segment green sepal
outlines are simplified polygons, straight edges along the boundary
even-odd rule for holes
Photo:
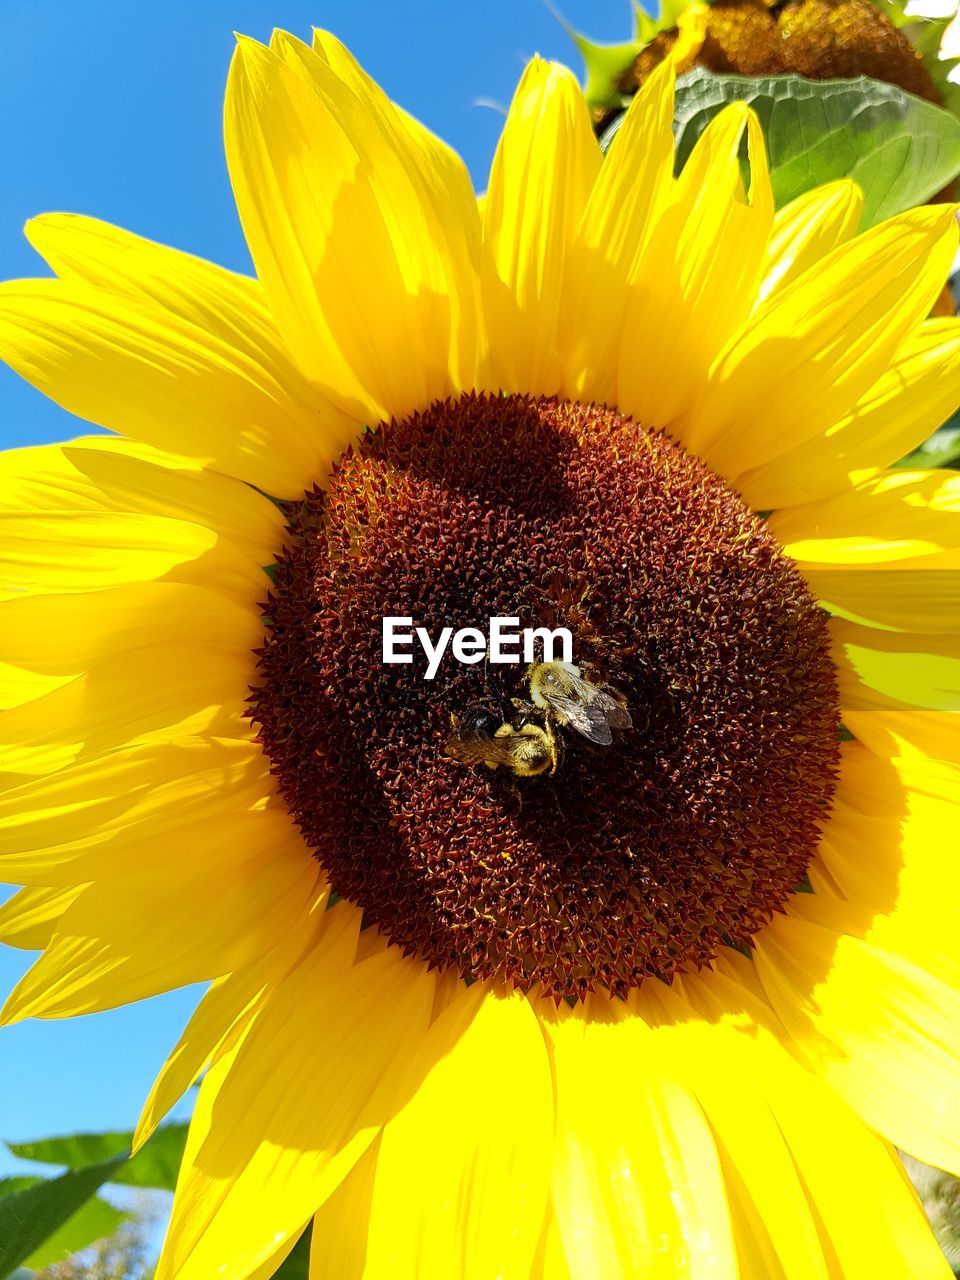
[[[663,0],[658,18],[653,17],[636,0],[632,0],[634,18],[632,39],[621,43],[601,43],[592,41],[574,28],[554,10],[555,16],[580,52],[585,68],[584,96],[591,108],[608,109],[623,106],[630,96],[622,91],[619,86],[638,55],[657,35],[676,26],[683,11],[689,7],[690,0]]]

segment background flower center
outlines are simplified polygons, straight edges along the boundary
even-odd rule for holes
[[[707,963],[724,942],[743,946],[802,881],[832,796],[837,758],[837,693],[824,616],[764,525],[722,481],[664,436],[608,410],[549,400],[470,395],[370,433],[339,461],[328,487],[289,507],[290,528],[265,613],[267,631],[252,712],[286,804],[339,894],[351,900],[400,947],[471,978],[499,977],[558,996],[578,996],[597,986],[621,995],[644,979]],[[524,666],[463,666],[448,656],[430,683],[418,648],[414,665],[384,666],[381,661],[383,615],[410,616],[436,636],[443,627],[484,626],[491,616],[517,616],[523,626],[568,626],[574,637],[574,661],[625,695],[634,727],[603,748],[563,730],[559,768],[535,779],[457,762],[444,754],[452,722],[478,703],[500,709],[527,693]]]

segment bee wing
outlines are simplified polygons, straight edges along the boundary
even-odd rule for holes
[[[595,690],[598,696],[594,702],[601,707],[608,723],[613,729],[626,730],[632,728],[632,719],[626,707],[614,697],[602,690]]]
[[[629,713],[621,703],[608,693],[566,669],[562,675],[557,677],[552,686],[542,689],[543,696],[555,714],[566,724],[597,745],[611,745],[613,738],[612,729],[628,729],[633,726]]]
[[[595,703],[568,696],[564,693],[552,691],[545,697],[550,707],[561,721],[589,740],[598,745],[609,745],[613,742],[612,732],[603,708]]]

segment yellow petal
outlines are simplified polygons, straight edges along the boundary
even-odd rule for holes
[[[960,547],[960,472],[897,470],[884,473],[832,499],[773,513],[767,523],[786,551],[803,569],[816,565],[866,565],[933,555]]]
[[[733,485],[757,511],[813,501],[842,491],[897,461],[922,444],[952,413],[960,402],[960,319],[955,317],[925,321],[906,338],[892,359],[889,366],[848,411],[818,435],[765,464],[736,476]]]
[[[952,1172],[960,1168],[960,994],[907,960],[885,952],[859,938],[791,916],[779,916],[756,939],[756,967],[766,993],[796,1049],[839,1095],[872,1127],[917,1158]]]
[[[865,566],[809,564],[802,566],[803,575],[815,598],[834,615],[852,622],[883,630],[923,632],[934,636],[955,633],[960,625],[960,564],[953,552],[919,559]]]
[[[785,288],[834,249],[850,240],[856,232],[862,212],[863,196],[859,187],[848,178],[811,189],[787,204],[775,214],[764,265],[764,274],[756,301],[761,302],[776,289]]]
[[[304,48],[299,61],[309,63],[309,80],[271,50],[245,38],[240,41],[228,81],[225,121],[228,166],[248,244],[280,331],[304,372],[354,415],[371,424],[395,414],[401,416],[455,390],[454,377],[470,360],[461,353],[453,319],[469,311],[470,303],[451,299],[451,276],[445,242],[436,237],[436,211],[424,202],[424,183],[415,181],[405,167],[412,153],[398,149],[380,112],[373,112],[324,59]]]
[[[253,350],[269,351],[286,373],[291,370],[274,331],[258,282],[197,257],[150,240],[96,218],[67,213],[46,213],[30,219],[23,228],[28,240],[59,276],[139,297],[205,327],[235,327],[237,336]]]
[[[368,1225],[380,1144],[379,1136],[370,1145],[347,1175],[314,1216],[309,1268],[309,1280],[369,1280],[370,1274],[367,1270]]]
[[[716,1141],[731,1211],[741,1274],[761,1279],[800,1276],[824,1280],[830,1275],[822,1247],[816,1217],[811,1209],[792,1154],[771,1101],[772,1083],[787,1056],[778,1045],[773,1049],[753,1026],[754,1041],[735,1034],[725,1018],[745,1020],[739,1002],[720,999],[717,981],[708,976],[675,983],[671,988],[641,988],[638,1004],[656,1030],[655,1047],[693,1091],[706,1116]],[[800,1087],[813,1094],[812,1084],[800,1080]]]
[[[75,214],[48,213],[29,220],[24,229],[28,240],[61,278],[83,282],[146,301],[187,322],[219,334],[253,360],[264,365],[295,402],[308,412],[318,410],[317,394],[291,360],[277,332],[258,281],[240,275],[199,258],[139,236],[97,219]]]
[[[309,383],[289,355],[268,308],[260,283],[188,254],[151,241],[96,219],[72,214],[46,214],[29,221],[24,229],[28,239],[61,278],[78,280],[147,301],[194,325],[218,334],[256,363],[261,364],[304,416],[311,418],[311,437],[323,426],[318,442],[324,450],[317,480],[356,434],[357,424],[333,406],[316,385]]]
[[[212,982],[195,1010],[157,1077],[142,1109],[132,1144],[134,1153],[149,1139],[165,1116],[199,1078],[219,1049],[229,1037],[242,1035],[247,1019],[266,986],[262,967],[252,965],[235,972],[223,975]]]
[[[0,511],[87,512],[113,512],[146,514],[198,524],[218,534],[249,557],[252,565],[260,566],[272,563],[283,540],[284,518],[278,507],[250,486],[211,471],[204,471],[189,460],[111,437],[92,437],[66,443],[0,452]]]
[[[562,309],[567,340],[565,391],[569,397],[595,403],[616,403],[620,335],[632,285],[638,275],[656,219],[672,185],[674,150],[672,125],[674,110],[674,68],[668,60],[655,70],[632,99],[587,200],[576,238],[567,254]]]
[[[874,754],[882,758],[927,757],[960,765],[960,725],[956,717],[957,713],[900,709],[896,710],[885,708],[874,710],[842,710],[843,723],[850,732]]]
[[[630,1280],[639,1274],[654,1280],[673,1280],[678,1275],[719,1280],[738,1276],[730,1219],[717,1150],[702,1111],[692,1095],[653,1058],[655,1040],[648,1026],[635,1014],[602,997],[544,1023],[553,1052],[557,1099],[557,1142],[553,1180],[553,1202],[571,1280]]]
[[[158,465],[151,459],[137,456],[137,447],[125,441],[111,441],[111,449],[104,448],[102,441],[79,441],[62,446],[65,460],[102,493],[104,505],[113,510],[161,514],[205,525],[261,566],[272,562],[283,542],[284,517],[277,505],[251,486],[227,476],[182,466]]]
[[[464,1280],[482,1280],[495,1274],[506,1280],[527,1280],[539,1238],[549,1190],[553,1126],[553,1091],[549,1060],[537,1019],[526,998],[517,994],[497,996],[480,983],[465,989],[436,1021],[410,1066],[418,1082],[408,1104],[384,1127],[372,1194],[365,1276],[370,1280],[423,1280],[457,1275]]]
[[[0,715],[0,773],[43,774],[113,750],[154,742],[171,742],[193,736],[252,740],[254,733],[243,698],[250,679],[250,662],[246,657],[203,650],[196,646],[170,644],[148,647],[119,655],[50,693]]]
[[[140,583],[101,592],[90,592],[59,596],[32,596],[0,603],[0,661],[44,675],[59,676],[80,674],[114,654],[158,643],[187,643],[247,657],[253,671],[252,650],[262,642],[263,626],[256,609],[193,585],[166,583]]]
[[[890,918],[883,922],[866,917],[869,932],[863,932],[860,915],[838,919],[837,927],[889,948],[953,983],[960,976],[957,934],[960,873],[951,850],[938,834],[954,825],[960,816],[960,771],[948,762],[907,755],[878,759],[860,743],[845,743],[836,797],[818,856],[837,892],[853,903]],[[791,903],[791,914],[801,915],[806,908],[821,912],[821,894]]]
[[[82,886],[64,888],[23,888],[0,907],[0,943],[28,950],[40,950],[48,944],[64,912],[76,899],[82,891]]]
[[[726,1090],[723,1117],[717,1114],[721,1142],[737,1134],[736,1114],[740,1104],[755,1110],[755,1099],[771,1112],[795,1170],[783,1169],[784,1183],[762,1168],[767,1144],[749,1161],[736,1166],[763,1212],[763,1223],[788,1280],[820,1274],[824,1263],[831,1280],[885,1280],[948,1279],[950,1273],[894,1152],[864,1126],[823,1082],[803,1068],[779,1041],[780,1028],[769,1006],[752,991],[755,980],[751,962],[731,952],[710,971],[682,979],[682,993],[708,1022],[708,1035],[697,1040],[696,1028],[687,1020],[657,1027],[659,1037],[674,1037],[674,1056],[682,1073],[692,1073],[712,1124],[719,1093]],[[805,1241],[804,1223],[813,1220],[819,1235],[823,1261]],[[798,1178],[807,1206],[797,1206],[789,1194],[781,1199],[779,1193],[793,1188]],[[773,1270],[755,1272],[757,1280],[779,1274]],[[777,1136],[765,1135],[778,1150]]]
[[[101,511],[110,507],[101,489],[76,467],[66,454],[61,443],[5,450],[0,453],[0,510],[81,511]],[[71,441],[72,447],[82,447],[90,437]]]
[[[833,642],[833,660],[837,668],[844,710],[897,709],[911,706],[944,711],[960,711],[960,636],[937,636],[884,632],[835,619],[830,623]]]
[[[571,1280],[571,1275],[563,1248],[555,1213],[550,1209],[539,1248],[530,1275],[530,1280]]]
[[[717,115],[701,135],[650,235],[624,323],[619,365],[617,405],[647,425],[665,427],[687,411],[704,386],[711,363],[727,338],[747,316],[754,301],[773,214],[773,205],[762,133],[756,115],[742,104],[732,104]],[[740,158],[744,134],[747,140],[751,177],[749,191],[744,194]]]
[[[960,491],[957,472],[884,472],[853,490],[826,502],[773,514],[771,528],[784,542],[818,600],[835,615],[874,628],[948,634],[960,629]]]
[[[11,281],[0,286],[0,356],[25,378],[71,413],[150,444],[196,457],[210,466],[247,480],[278,496],[293,497],[325,475],[332,454],[324,435],[320,400],[313,409],[296,404],[268,366],[234,344],[229,330],[205,327],[139,298],[73,280]]]
[[[109,840],[110,833],[137,824],[177,824],[177,809],[196,808],[195,818],[230,805],[237,813],[266,803],[274,789],[262,750],[254,743],[191,739],[174,744],[151,744],[93,759],[4,790],[0,796],[0,852],[5,879],[26,884],[80,883],[92,878],[85,869],[72,880],[44,879],[44,864],[74,863],[70,851],[57,852],[56,846],[69,845],[80,851]]]
[[[525,70],[515,94],[493,162],[483,210],[482,300],[490,345],[492,390],[549,395],[560,391],[563,375],[562,353],[568,340],[563,296],[566,265],[590,191],[600,169],[600,154],[583,96],[570,70],[535,57]]]
[[[405,959],[392,946],[353,967],[344,967],[340,952],[332,956],[322,943],[267,994],[237,1042],[209,1071],[200,1090],[157,1280],[206,1280],[215,1275],[269,1277],[310,1217],[343,1180],[389,1118],[405,1100],[398,1092],[397,1074],[426,1031],[435,981],[420,962]]]
[[[16,707],[55,690],[70,680],[70,676],[57,676],[45,675],[23,669],[0,661],[0,709],[5,710]]]
[[[96,590],[122,584],[163,578],[216,551],[217,535],[203,526],[165,517],[111,512],[67,512],[49,513],[0,511],[0,598],[16,598],[28,593],[47,593]],[[231,568],[244,563],[235,551]]]
[[[956,905],[959,885],[951,867],[936,881],[937,869],[916,856],[919,821],[915,806],[907,821],[911,829],[898,841],[889,821],[874,819],[851,821],[851,808],[838,808],[836,829],[808,870],[814,893],[800,896],[790,907],[790,917],[818,926],[828,925],[910,965],[953,991],[960,985],[960,951],[956,942],[960,920],[960,910]]]
[[[816,893],[791,903],[790,914],[849,933],[885,951],[905,959],[955,989],[960,987],[960,877],[951,846],[940,835],[960,821],[960,736],[953,727],[947,748],[938,759],[892,733],[889,751],[881,759],[858,741],[843,744],[840,777],[830,816],[810,877],[823,870],[823,883]]]
[[[204,868],[200,849],[192,874],[181,868],[176,878],[160,867],[116,881],[102,880],[88,887],[65,912],[48,947],[8,998],[1,1020],[8,1024],[28,1017],[59,1018],[105,1010],[195,982],[209,980],[253,962],[272,946],[277,936],[305,913],[316,894],[318,867],[294,831],[266,857],[259,851],[248,860],[239,855],[225,877],[223,867]]]
[[[155,791],[145,789],[101,816],[102,822],[85,823],[78,835],[68,818],[62,823],[43,824],[44,813],[35,818],[39,837],[33,840],[22,830],[5,844],[0,855],[0,871],[5,879],[31,885],[77,885],[101,878],[121,879],[147,868],[165,866],[173,877],[184,862],[189,870],[194,847],[203,847],[205,864],[227,876],[239,850],[267,849],[288,837],[289,817],[278,801],[272,799],[272,783],[264,770],[237,781],[214,768],[193,778],[165,780],[158,769]],[[87,778],[97,785],[97,767],[95,762]],[[44,841],[47,834],[61,837],[57,841]]]
[[[354,956],[361,912],[344,902],[327,909],[328,890],[321,876],[305,910],[292,914],[270,950],[235,972],[215,980],[204,995],[154,1083],[141,1112],[132,1145],[135,1153],[151,1136],[158,1124],[200,1075],[244,1034],[250,1019],[270,987],[285,976],[300,959],[308,945],[319,943],[321,935],[328,954],[338,963],[349,964]]]
[[[708,382],[683,431],[683,440],[718,472],[731,477],[759,467],[788,450],[817,437],[842,418],[886,371],[902,343],[927,315],[947,275],[957,246],[958,233],[953,207],[940,205],[916,209],[890,219],[835,250],[787,289],[774,292],[730,342],[713,365]]]
[[[462,159],[449,146],[394,103],[356,61],[347,48],[330,32],[314,29],[313,53],[329,66],[337,78],[360,101],[365,122],[381,130],[400,156],[406,175],[415,188],[430,227],[429,238],[442,249],[440,264],[447,276],[446,292],[451,308],[450,328],[452,381],[455,387],[470,388],[475,382],[480,341],[479,289],[480,219],[470,176]],[[304,53],[304,44],[281,32],[275,32],[270,45],[286,60],[297,67],[324,93],[325,76],[316,74],[316,62]]]

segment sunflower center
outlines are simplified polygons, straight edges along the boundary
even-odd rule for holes
[[[868,76],[900,87],[913,94],[939,104],[942,99],[920,53],[886,13],[869,0],[788,0],[771,4],[764,0],[716,0],[706,10],[704,41],[680,71],[695,63],[715,72],[758,76],[796,74],[815,80]],[[677,28],[659,33],[640,53],[622,78],[620,88],[631,94],[677,43]]]
[[[838,726],[837,693],[823,615],[765,527],[724,483],[674,443],[611,410],[549,400],[470,395],[373,431],[339,461],[328,487],[290,505],[288,541],[278,560],[252,713],[283,797],[337,893],[355,903],[396,944],[432,964],[569,998],[599,987],[621,995],[645,979],[705,964],[724,943],[742,947],[801,884],[834,790]],[[603,745],[531,703],[531,677],[526,664],[463,663],[448,652],[428,680],[426,656],[414,645],[412,664],[383,664],[383,618],[410,617],[430,635],[515,617],[523,628],[568,628],[580,674],[628,713]],[[488,768],[483,754],[504,725],[504,735],[556,742],[556,767],[528,776],[508,763]],[[480,741],[478,760],[450,755],[451,738]]]

